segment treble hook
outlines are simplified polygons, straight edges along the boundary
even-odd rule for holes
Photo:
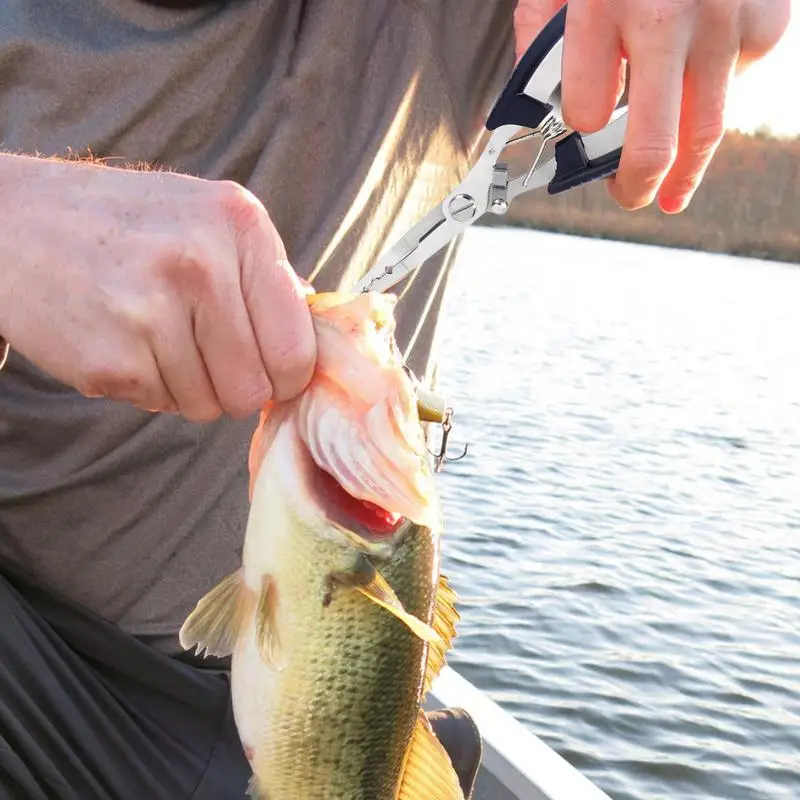
[[[449,435],[452,428],[452,424],[453,408],[447,407],[444,412],[444,417],[441,424],[442,430],[442,437],[438,453],[429,452],[434,458],[434,468],[436,473],[440,473],[444,468],[444,463],[459,461],[467,455],[469,444],[465,445],[462,453],[456,457],[451,457],[447,455],[447,448]]]

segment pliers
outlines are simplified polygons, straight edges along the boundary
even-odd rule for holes
[[[486,128],[491,134],[479,158],[462,182],[441,202],[384,253],[354,288],[356,292],[389,290],[488,212],[499,215],[505,214],[511,202],[520,194],[546,186],[549,194],[553,195],[615,173],[619,165],[627,120],[627,107],[617,108],[605,128],[587,136],[569,128],[563,121],[561,111],[561,85],[563,42],[567,9],[565,4],[532,43],[516,67],[497,100],[486,122]],[[510,178],[508,165],[498,160],[506,147],[534,136],[542,137],[539,151],[526,175]],[[555,142],[553,157],[541,161],[544,148],[548,141]],[[528,129],[527,133],[513,139],[521,129]]]
[[[619,166],[627,120],[627,106],[618,107],[605,128],[587,136],[568,127],[562,118],[561,105],[562,56],[567,8],[565,4],[530,45],[501,92],[484,126],[490,135],[481,155],[462,182],[441,202],[384,253],[353,289],[357,292],[387,292],[488,212],[498,215],[505,214],[511,202],[520,194],[546,186],[549,194],[554,195],[615,173]],[[454,458],[447,454],[447,444],[452,424],[453,410],[441,396],[422,386],[410,372],[416,390],[421,421],[439,423],[443,429],[439,451],[433,454],[436,472],[442,471],[445,462],[460,460],[468,451]],[[506,147],[535,136],[541,137],[539,149],[526,174],[510,178],[508,164],[499,161]],[[554,144],[552,157],[542,160],[545,147],[551,140]]]

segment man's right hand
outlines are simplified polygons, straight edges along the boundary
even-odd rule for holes
[[[224,413],[241,418],[259,409],[269,398],[286,399],[300,393],[310,379],[317,353],[305,289],[287,261],[284,246],[265,209],[253,195],[235,183],[203,180],[173,173],[114,169],[94,164],[0,155],[0,334],[36,366],[85,395],[121,399],[147,410],[176,412],[195,421],[209,421]]]

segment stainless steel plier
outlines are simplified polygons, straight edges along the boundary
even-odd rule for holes
[[[486,122],[486,128],[491,134],[482,153],[463,181],[439,204],[384,253],[355,287],[356,292],[375,291],[385,293],[488,212],[499,215],[505,214],[511,202],[520,194],[546,186],[549,194],[553,195],[614,173],[619,165],[627,120],[627,108],[618,108],[605,128],[588,136],[571,129],[563,121],[561,111],[561,85],[563,42],[567,9],[565,4],[534,40],[516,67],[497,100]],[[542,137],[538,153],[526,174],[510,178],[508,164],[498,161],[506,147],[534,136]],[[543,149],[549,140],[555,142],[553,157],[542,160]],[[523,128],[529,131],[516,137]]]

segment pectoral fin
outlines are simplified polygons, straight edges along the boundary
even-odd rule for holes
[[[407,754],[396,800],[464,800],[459,780],[448,754],[435,735],[423,711],[420,710],[413,738]]]
[[[401,602],[384,578],[376,571],[373,579],[365,585],[359,585],[354,587],[365,596],[391,613],[408,627],[418,637],[429,642],[441,642],[440,636],[433,628],[405,610]]]
[[[246,795],[252,800],[266,800],[266,796],[262,792],[257,777],[253,774],[249,780],[246,791]]]
[[[414,634],[425,641],[432,642],[441,642],[440,636],[432,627],[405,610],[401,602],[391,587],[367,558],[362,556],[359,560],[356,569],[351,572],[337,573],[330,576],[331,580],[342,585],[357,590],[371,601],[385,609],[406,625]]]
[[[179,633],[180,644],[187,651],[196,646],[197,654],[223,657],[230,655],[240,632],[244,615],[246,589],[241,568],[225,578],[199,601],[182,626]]]
[[[198,654],[222,657],[231,655],[248,615],[255,611],[256,636],[262,657],[271,667],[278,669],[284,667],[284,662],[276,619],[278,596],[274,579],[268,575],[263,576],[261,592],[256,603],[254,594],[245,584],[241,568],[224,579],[201,599],[184,623],[179,634],[180,645],[187,650],[196,647]]]
[[[433,682],[440,673],[445,663],[447,652],[451,649],[453,640],[456,635],[455,625],[460,616],[455,607],[457,596],[449,585],[446,577],[441,575],[439,580],[432,626],[440,638],[440,642],[431,642],[429,648],[423,692],[423,698],[428,692]]]

